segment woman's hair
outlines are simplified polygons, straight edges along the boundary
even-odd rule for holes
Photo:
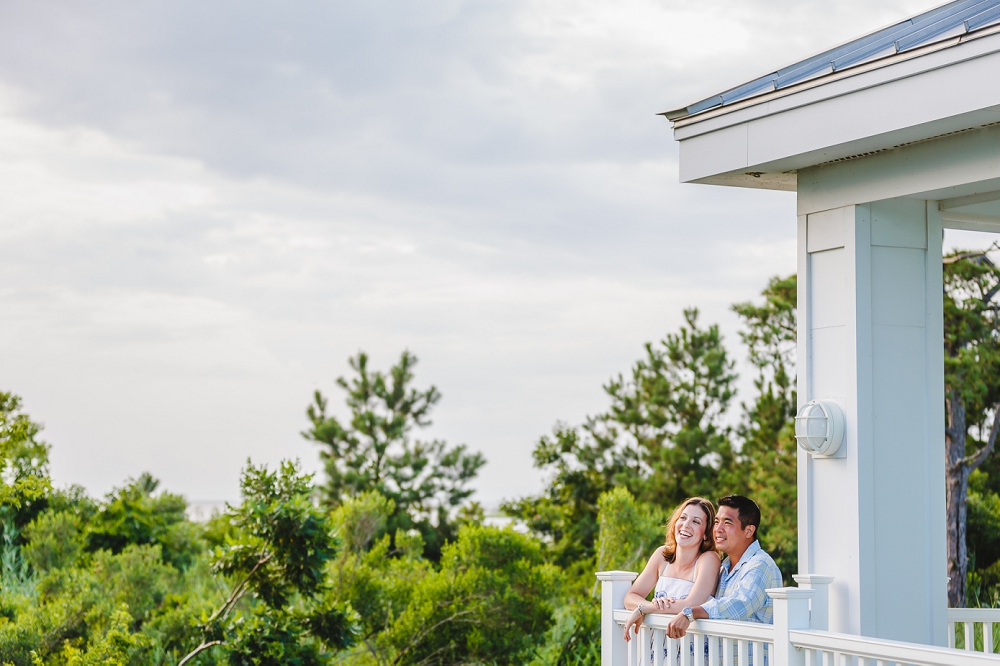
[[[699,546],[699,553],[716,550],[713,534],[713,529],[716,513],[715,508],[711,501],[700,497],[694,497],[686,500],[675,509],[667,523],[665,544],[661,551],[664,558],[668,563],[673,563],[676,555],[676,547],[675,526],[684,509],[689,506],[697,506],[705,513],[706,517],[703,540]]]

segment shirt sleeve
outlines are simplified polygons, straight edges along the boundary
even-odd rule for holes
[[[768,598],[765,590],[772,586],[767,566],[762,563],[748,563],[748,568],[742,575],[731,593],[721,598],[711,599],[705,602],[702,607],[711,619],[746,621],[752,618],[754,614],[766,604]]]

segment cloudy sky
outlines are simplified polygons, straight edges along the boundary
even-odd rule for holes
[[[234,500],[243,462],[299,457],[307,469],[318,469],[317,449],[301,438],[306,404],[317,387],[339,402],[333,379],[348,372],[347,357],[366,349],[377,367],[388,367],[405,347],[418,354],[417,385],[435,384],[444,395],[427,434],[483,451],[489,461],[477,486],[483,503],[539,491],[542,478],[531,468],[530,449],[559,420],[574,422],[605,407],[601,384],[639,357],[642,344],[677,328],[684,305],[698,305],[736,347],[737,325],[728,304],[754,296],[771,275],[794,272],[794,195],[677,184],[677,152],[667,121],[656,115],[936,4],[922,0],[764,2],[760,0],[651,1],[427,0],[344,2],[46,2],[6,0],[0,7],[0,389],[20,393],[31,416],[44,423],[57,484],[79,483],[98,495],[147,469],[192,500]]]

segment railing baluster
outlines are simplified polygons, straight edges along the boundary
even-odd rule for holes
[[[666,661],[669,666],[678,666],[678,649],[680,641],[669,637],[666,638],[665,645]]]
[[[664,666],[664,630],[660,629],[657,629],[652,632],[652,638],[653,666]]]
[[[720,658],[720,639],[717,637],[709,635],[707,638],[708,644],[708,666],[720,666],[719,656]]]
[[[973,633],[974,622],[968,621],[963,623],[964,629],[964,636],[965,644],[964,649],[971,652],[974,648],[974,631]]]
[[[722,662],[723,666],[736,666],[735,661],[734,641],[729,638],[724,638],[722,641]]]
[[[984,648],[984,652],[990,654],[994,653],[993,634],[993,625],[992,621],[988,620],[983,623]]]
[[[690,646],[693,639],[693,634],[689,632],[680,639],[680,660],[681,666],[692,666],[692,652]]]
[[[956,646],[956,625],[957,623],[953,621],[948,621],[948,647],[954,649]]]

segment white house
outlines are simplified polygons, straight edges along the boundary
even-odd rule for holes
[[[996,656],[953,651],[954,622],[972,618],[984,624],[965,624],[968,648],[1000,621],[1000,614],[947,609],[941,236],[946,227],[1000,232],[1000,0],[958,0],[885,28],[703,100],[665,113],[680,144],[681,182],[796,191],[798,220],[799,331],[799,401],[824,400],[841,408],[844,430],[843,444],[832,456],[799,451],[798,489],[800,587],[775,593],[776,617],[774,628],[702,621],[700,632],[728,637],[715,657],[730,662],[747,641],[770,642],[776,665],[834,652],[878,661],[929,664],[1000,663]],[[605,572],[604,663],[620,663],[626,646],[612,632],[628,574]],[[804,609],[812,595],[812,620]],[[640,648],[636,664],[649,661]]]

